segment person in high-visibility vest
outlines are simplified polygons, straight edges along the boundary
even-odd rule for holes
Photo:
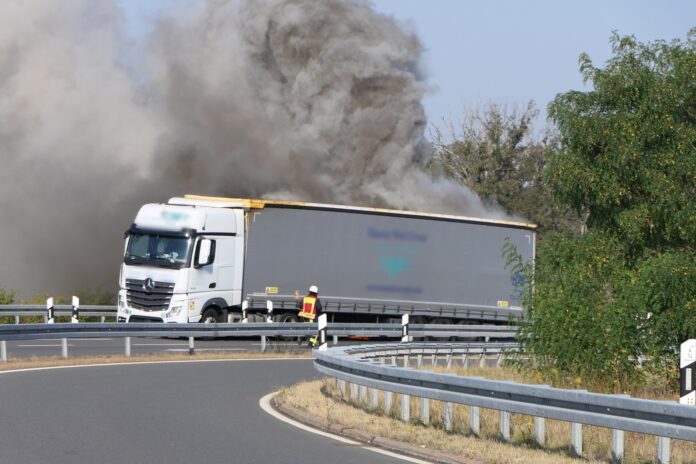
[[[318,295],[318,288],[315,284],[309,287],[309,293],[301,300],[300,311],[298,315],[301,319],[307,322],[312,322],[322,313],[322,305]],[[317,338],[312,336],[309,340],[309,346],[316,346]]]

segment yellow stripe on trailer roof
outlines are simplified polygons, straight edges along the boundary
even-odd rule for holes
[[[537,224],[512,221],[480,218],[432,213],[419,212],[413,211],[378,208],[353,206],[329,204],[282,200],[251,199],[239,198],[216,197],[191,194],[186,194],[184,198],[192,200],[219,202],[233,202],[241,204],[241,206],[247,209],[262,209],[268,205],[323,209],[377,213],[381,214],[443,219],[462,221],[478,222],[524,228],[533,229],[537,228]]]

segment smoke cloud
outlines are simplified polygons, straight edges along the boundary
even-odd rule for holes
[[[369,3],[357,0],[302,0],[208,1],[172,10],[158,19],[146,45],[135,44],[124,33],[123,17],[116,1],[73,0],[65,2],[26,1],[0,2],[0,214],[4,240],[0,241],[0,283],[25,295],[47,292],[68,294],[87,287],[115,288],[123,231],[129,226],[140,204],[187,193],[303,200],[465,214],[482,217],[501,217],[500,213],[486,211],[473,193],[449,181],[430,177],[421,170],[431,152],[424,135],[426,120],[421,101],[427,89],[420,63],[422,48],[417,36],[389,17],[375,13]]]

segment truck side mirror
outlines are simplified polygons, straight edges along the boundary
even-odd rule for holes
[[[206,265],[210,264],[214,261],[215,247],[215,241],[208,239],[201,239],[198,243],[195,255],[194,264],[194,268],[200,268]]]

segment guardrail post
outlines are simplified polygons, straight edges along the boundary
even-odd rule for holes
[[[195,353],[194,337],[189,337],[189,341],[188,348],[189,355],[193,356]]]
[[[48,298],[46,302],[47,314],[45,317],[45,323],[50,324],[54,323],[55,322],[54,313],[54,301],[52,297]]]
[[[321,314],[318,318],[318,351],[325,351],[328,349],[327,336],[327,314]]]
[[[403,357],[403,366],[404,368],[408,368],[409,366],[409,355],[407,354],[406,353]]]
[[[357,400],[358,396],[358,385],[353,383],[351,383],[350,386],[350,394],[351,400]]]
[[[359,401],[362,402],[366,402],[367,398],[367,387],[363,385],[360,385],[359,388]]]
[[[476,406],[470,406],[469,422],[469,426],[472,434],[476,436],[480,436],[480,408]]]
[[[612,429],[612,443],[611,458],[613,463],[624,463],[624,431],[622,430]]]
[[[542,417],[534,417],[534,438],[536,442],[539,446],[544,447],[545,445],[545,419]]]
[[[0,341],[0,361],[5,362],[7,362],[7,345],[5,340],[1,340],[3,341]]]
[[[462,365],[465,369],[468,368],[467,352],[462,355]]]
[[[502,352],[499,352],[497,356],[496,363],[496,367],[501,367],[502,363]]]
[[[400,394],[401,402],[401,420],[407,423],[410,419],[410,395]]]
[[[427,398],[421,397],[420,400],[420,421],[424,424],[428,424],[430,420],[430,416],[429,399]]]
[[[345,380],[337,379],[337,383],[340,394],[342,399],[345,399],[346,385],[346,384]]]
[[[131,355],[131,337],[126,337],[124,338],[125,342],[125,355],[126,357],[130,357]]]
[[[684,342],[680,345],[680,404],[696,405],[696,339],[691,339]]]
[[[272,323],[273,321],[273,303],[271,300],[267,300],[266,303],[267,310],[266,317],[266,322],[268,323]]]
[[[436,353],[433,353],[431,356],[431,364],[432,366],[436,366],[437,362],[437,357]]]
[[[409,335],[409,324],[410,316],[409,314],[406,314],[402,315],[402,336],[401,341],[404,342],[409,342],[411,341],[411,337]]]
[[[486,367],[485,352],[483,350],[480,356],[479,365],[480,368],[484,368]]]
[[[62,338],[61,341],[61,352],[63,360],[68,358],[68,342],[67,338]]]
[[[391,365],[393,366],[397,366],[397,360],[395,355],[392,355],[391,358]]]
[[[72,308],[71,323],[78,323],[79,311],[80,300],[77,296],[73,296],[72,299]]]
[[[451,353],[447,355],[446,362],[446,366],[448,369],[451,368],[452,362],[452,355]]]
[[[261,352],[264,353],[266,352],[266,341],[267,343],[266,337],[267,336],[263,335],[261,337]]]
[[[338,343],[338,335],[333,335],[333,345],[337,345]]]
[[[242,303],[242,323],[248,323],[248,309],[249,301],[245,299]]]
[[[371,388],[370,391],[370,395],[371,399],[370,404],[371,409],[374,410],[378,408],[379,390],[375,388]]]
[[[669,464],[670,460],[670,437],[663,437],[657,436],[657,460],[658,464]]]
[[[420,368],[422,367],[422,363],[423,355],[422,353],[417,355],[417,367]]]
[[[504,411],[500,410],[500,418],[499,422],[500,430],[500,435],[504,441],[509,442],[510,440],[510,414],[508,411]]]
[[[384,394],[384,411],[385,415],[389,415],[390,412],[392,408],[393,402],[393,392],[389,391],[385,391]]]
[[[581,458],[583,453],[583,442],[582,423],[571,423],[571,446],[574,454],[579,458]]]
[[[453,404],[450,402],[443,402],[443,422],[445,431],[452,431],[453,415]]]
[[[16,325],[20,324],[20,316],[18,315],[16,315],[14,316],[15,322]]]

